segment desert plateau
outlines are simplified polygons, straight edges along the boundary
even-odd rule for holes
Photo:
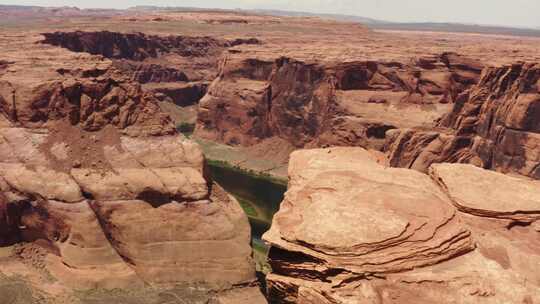
[[[119,9],[0,5],[0,304],[424,304],[433,303],[478,304],[540,304],[540,30],[471,26],[387,23],[332,14],[303,14],[269,10],[138,7]]]

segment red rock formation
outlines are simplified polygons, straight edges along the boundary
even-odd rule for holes
[[[171,102],[180,107],[183,107],[197,105],[202,97],[207,93],[208,83],[204,82],[196,82],[194,83],[178,83],[174,85],[170,84],[163,85],[161,84],[149,84],[145,86],[145,89],[154,92],[157,97],[165,99],[167,97],[169,97]],[[194,116],[193,119],[197,119]]]
[[[269,257],[273,272],[267,276],[270,302],[279,303],[490,303],[513,302],[534,303],[539,300],[540,277],[534,269],[540,263],[538,231],[540,216],[540,188],[538,182],[515,178],[467,165],[446,164],[432,166],[431,177],[414,170],[384,167],[376,162],[376,158],[361,148],[334,148],[328,149],[296,151],[292,154],[289,169],[289,189],[279,211],[274,218],[271,230],[262,237],[271,245]]]
[[[115,59],[128,59],[138,61],[142,61],[148,58],[155,58],[167,53],[174,53],[184,57],[199,57],[207,55],[223,45],[220,41],[207,37],[194,37],[172,36],[163,37],[157,36],[148,36],[142,33],[135,33],[131,34],[105,31],[97,32],[87,32],[78,31],[74,32],[66,32],[44,33],[45,38],[44,43],[63,47],[75,52],[85,52],[96,55],[101,55],[108,58]]]
[[[137,81],[142,83],[211,80],[215,77],[218,59],[226,48],[244,44],[260,44],[261,42],[254,38],[247,39],[239,38],[230,41],[208,37],[166,36],[146,35],[142,33],[124,33],[104,31],[98,32],[87,32],[78,31],[74,32],[64,32],[44,33],[45,38],[42,43],[58,46],[77,52],[84,52],[105,57],[114,60],[116,66]]]
[[[114,65],[129,75],[132,75],[132,79],[140,83],[151,83],[174,82],[184,82],[189,81],[189,79],[185,72],[174,68],[167,67],[157,64],[147,64],[123,60],[115,60]]]
[[[510,173],[517,173],[538,179],[540,178],[540,156],[538,152],[538,143],[540,143],[540,84],[540,68],[535,64],[517,64],[512,66],[486,69],[479,84],[459,96],[453,109],[439,124],[445,129],[435,131],[403,130],[394,133],[389,138],[387,149],[390,153],[390,161],[393,166],[413,168],[426,171],[430,164],[440,162],[456,162],[471,163],[484,168]]]
[[[95,78],[75,79],[67,79],[43,83],[37,83],[29,87],[21,86],[17,83],[6,81],[0,82],[0,110],[10,121],[18,126],[28,128],[38,128],[51,121],[67,120],[73,125],[80,125],[83,130],[90,131],[97,131],[108,125],[113,125],[131,135],[164,135],[174,133],[174,127],[171,120],[165,114],[161,113],[154,97],[142,91],[140,85],[116,77],[112,75]]]
[[[103,56],[112,60],[114,65],[133,80],[142,83],[211,80],[216,76],[217,61],[221,54],[231,43],[224,40],[220,40],[208,37],[168,36],[158,36],[135,33],[131,34],[105,31],[97,32],[65,32],[45,33],[43,43],[62,47],[75,52],[83,52]]]
[[[196,144],[177,134],[169,117],[161,112],[154,95],[143,90],[139,84],[121,77],[110,61],[87,55],[73,55],[67,52],[45,57],[54,67],[28,77],[27,68],[33,66],[22,60],[14,64],[13,72],[0,74],[0,247],[18,243],[13,257],[0,259],[1,266],[23,263],[10,274],[24,276],[44,270],[67,291],[91,289],[141,288],[146,285],[173,286],[179,285],[202,286],[212,293],[227,290],[227,294],[237,291],[251,295],[253,301],[260,301],[262,296],[256,287],[250,287],[255,280],[254,266],[251,256],[249,224],[237,201],[204,175],[204,157]],[[38,286],[49,284],[38,277],[34,282]],[[35,253],[39,251],[39,268],[34,265]],[[72,70],[65,66],[78,66]],[[34,56],[32,60],[44,60]]]
[[[297,147],[331,145],[354,145],[380,148],[384,140],[386,130],[407,126],[416,126],[430,124],[445,113],[450,106],[444,105],[451,101],[461,92],[476,82],[481,70],[481,65],[452,53],[445,53],[438,57],[421,59],[411,64],[392,62],[351,62],[335,64],[308,63],[286,58],[280,58],[273,61],[266,61],[245,57],[241,54],[231,54],[223,60],[220,75],[209,88],[208,94],[201,102],[196,134],[202,137],[231,144],[251,145],[269,137],[277,136],[288,141]]]
[[[457,209],[465,213],[481,217],[510,220],[514,223],[527,224],[540,220],[540,207],[538,203],[540,199],[540,193],[539,182],[533,181],[492,172],[469,165],[461,164],[434,164],[429,168],[429,173],[432,177],[450,197]],[[494,185],[505,185],[505,187],[494,187]]]
[[[178,137],[164,136],[153,138],[136,138],[119,136],[119,142],[107,142],[105,133],[112,133],[112,129],[87,135],[94,137],[97,152],[106,158],[95,155],[89,168],[86,161],[71,155],[74,143],[66,140],[57,133],[47,132],[38,135],[24,129],[4,128],[0,132],[3,143],[2,152],[13,156],[0,162],[0,178],[5,187],[2,192],[8,206],[22,210],[15,219],[6,218],[19,224],[16,235],[21,234],[21,242],[42,242],[49,251],[47,267],[54,277],[71,288],[107,288],[132,286],[141,282],[167,284],[185,283],[194,284],[202,282],[218,288],[250,282],[253,278],[253,267],[250,262],[249,225],[237,202],[216,186],[209,187],[202,175],[203,156],[195,145]],[[66,163],[78,162],[73,169],[67,168]]]
[[[98,32],[66,32],[44,33],[45,38],[41,43],[50,45],[59,46],[75,52],[88,53],[105,57],[111,59],[116,68],[133,81],[151,86],[158,83],[160,88],[156,92],[167,95],[175,104],[180,106],[197,103],[206,92],[207,84],[201,85],[214,79],[217,75],[218,59],[227,48],[243,45],[261,44],[260,40],[253,38],[240,38],[229,40],[208,37],[168,36],[147,35],[140,33],[124,33],[104,31]],[[174,117],[177,111],[166,106],[161,108]],[[179,90],[178,82],[182,82],[185,90]],[[71,72],[61,70],[62,74]]]

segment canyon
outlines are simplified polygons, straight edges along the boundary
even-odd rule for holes
[[[42,50],[46,45],[38,41],[38,50],[33,54],[11,53],[10,65],[2,76],[0,106],[2,112],[1,131],[1,182],[0,209],[1,245],[13,247],[2,261],[2,273],[9,276],[20,275],[27,277],[31,285],[40,286],[35,292],[37,299],[46,291],[66,303],[88,302],[88,295],[77,299],[69,290],[136,290],[148,288],[147,294],[155,293],[155,301],[173,297],[185,298],[193,285],[205,291],[204,296],[220,302],[232,297],[244,297],[246,303],[264,299],[257,286],[254,265],[251,258],[250,231],[247,219],[237,201],[209,178],[205,168],[204,156],[196,144],[177,132],[171,118],[160,109],[158,99],[109,61],[88,54]],[[46,63],[39,68],[36,60]]]
[[[28,303],[412,303],[535,303],[540,302],[540,184],[540,60],[539,38],[447,33],[374,31],[360,24],[312,17],[271,16],[219,11],[147,11],[135,13],[109,13],[40,19],[21,26],[8,24],[0,30],[0,292],[9,304]],[[258,187],[273,191],[264,198],[254,196]],[[285,182],[288,186],[280,206],[261,206],[281,199]]]

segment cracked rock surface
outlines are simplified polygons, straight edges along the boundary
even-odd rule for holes
[[[278,303],[462,303],[502,303],[507,302],[534,303],[540,300],[540,278],[534,269],[540,265],[538,225],[540,200],[538,181],[512,177],[468,165],[454,164],[433,165],[430,169],[431,175],[408,169],[390,168],[377,162],[377,158],[363,148],[331,148],[293,152],[289,169],[289,189],[279,211],[274,218],[271,230],[262,237],[271,245],[269,257],[273,272],[267,277],[270,301]]]
[[[176,286],[204,286],[210,295],[226,290],[225,296],[231,297],[237,290],[243,298],[251,294],[250,303],[264,300],[255,282],[254,266],[251,256],[249,224],[237,201],[205,176],[204,158],[197,145],[176,132],[169,117],[160,110],[154,96],[145,92],[138,84],[122,76],[109,60],[87,54],[77,54],[37,43],[29,52],[34,52],[33,60],[49,63],[39,74],[27,61],[32,55],[13,52],[4,54],[14,59],[9,71],[0,75],[0,246],[16,248],[11,255],[0,257],[2,273],[11,277],[20,276],[35,288],[54,295],[70,293],[76,290],[135,290],[147,287],[172,288]],[[78,67],[77,71],[67,71],[64,66]]]
[[[478,83],[457,97],[451,111],[438,122],[438,128],[433,130],[409,129],[392,130],[387,139],[387,149],[391,166],[411,168],[426,172],[431,164],[444,162],[467,163],[504,173],[519,174],[540,180],[540,105],[540,66],[536,63],[520,63],[498,67],[489,67],[484,70]]]

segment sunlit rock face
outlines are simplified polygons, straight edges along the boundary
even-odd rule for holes
[[[260,300],[262,296],[256,287],[250,287],[255,280],[255,271],[251,256],[249,224],[237,201],[206,176],[204,169],[204,158],[197,144],[177,133],[169,116],[161,112],[156,98],[117,70],[111,61],[84,53],[78,54],[50,46],[41,46],[57,55],[49,56],[45,50],[36,54],[32,60],[47,60],[48,67],[39,72],[28,70],[34,68],[23,60],[32,56],[23,55],[10,66],[11,72],[0,74],[0,246],[14,246],[13,256],[1,259],[3,274],[20,276],[46,293],[70,293],[76,290],[135,290],[146,287],[202,286],[213,296],[224,290],[241,290]]]
[[[433,122],[451,109],[451,104],[459,94],[478,82],[483,65],[476,61],[454,53],[444,53],[401,62],[382,60],[361,61],[348,58],[343,62],[316,60],[301,60],[291,57],[262,55],[258,53],[229,53],[220,66],[219,75],[210,86],[207,95],[201,100],[196,133],[201,137],[230,144],[249,146],[258,143],[268,137],[279,137],[298,147],[318,147],[327,145],[352,146],[381,149],[388,129],[433,126]]]
[[[533,270],[540,261],[540,255],[533,250],[539,248],[540,184],[536,181],[520,179],[468,165],[452,164],[432,165],[429,175],[407,169],[389,168],[377,162],[377,157],[360,148],[332,148],[326,149],[297,151],[291,155],[289,189],[270,230],[263,238],[272,246],[269,257],[273,272],[267,277],[270,300],[279,303],[431,303],[435,301],[469,303],[497,303],[516,300],[531,303],[539,300],[540,276]]]
[[[516,173],[540,180],[540,156],[538,147],[540,142],[540,119],[540,67],[536,64],[520,64],[495,68],[486,68],[479,83],[458,97],[452,111],[438,124],[445,129],[433,131],[407,130],[394,131],[388,138],[388,150],[390,154],[390,162],[392,166],[407,167],[426,171],[430,164],[440,162],[451,162],[468,163],[505,173]]]

